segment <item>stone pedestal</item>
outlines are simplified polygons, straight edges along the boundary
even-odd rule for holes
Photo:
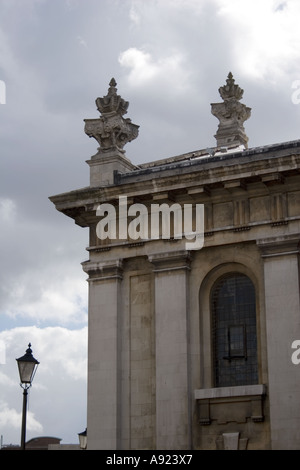
[[[90,168],[90,187],[104,186],[108,186],[114,184],[115,176],[117,172],[124,173],[130,171],[134,169],[134,165],[125,157],[125,152],[124,153],[117,149],[113,150],[110,150],[106,152],[99,153],[94,156],[89,160],[87,162]]]

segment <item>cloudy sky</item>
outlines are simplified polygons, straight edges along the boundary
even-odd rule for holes
[[[77,434],[86,428],[87,281],[79,263],[87,259],[88,232],[57,212],[47,197],[89,185],[89,168],[85,162],[96,152],[98,144],[85,135],[83,119],[98,117],[94,99],[106,94],[110,78],[115,77],[119,94],[130,103],[127,117],[140,126],[139,138],[126,146],[126,155],[136,164],[214,146],[218,121],[210,114],[210,103],[221,101],[217,89],[224,84],[229,71],[244,90],[243,103],[252,108],[252,116],[245,124],[250,147],[298,139],[300,135],[300,1],[295,0],[0,0],[0,304],[0,431],[4,444],[20,442],[22,396],[15,359],[24,354],[29,342],[40,364],[30,393],[27,429],[27,438],[43,435],[59,436],[63,443],[78,443]]]

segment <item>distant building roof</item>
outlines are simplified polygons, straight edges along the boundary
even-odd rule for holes
[[[61,439],[56,437],[44,436],[40,436],[42,437],[37,437],[33,438],[26,442],[26,449],[29,450],[48,450],[48,446],[51,444],[60,444]],[[20,446],[16,445],[10,445],[3,445],[2,449],[0,450],[20,450]]]

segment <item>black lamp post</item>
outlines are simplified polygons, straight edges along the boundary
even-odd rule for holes
[[[80,449],[85,450],[87,447],[87,430],[86,428],[84,432],[78,433],[79,439],[79,441]]]
[[[21,449],[25,450],[26,423],[27,404],[27,400],[28,390],[31,387],[34,376],[39,363],[32,355],[31,345],[30,342],[26,351],[25,355],[17,359],[18,366],[20,378],[20,385],[23,389],[23,405],[22,420],[21,443]]]

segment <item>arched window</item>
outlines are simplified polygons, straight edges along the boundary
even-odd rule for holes
[[[231,273],[220,278],[213,287],[211,293],[211,300],[213,335],[214,375],[216,387],[223,387],[243,385],[249,385],[258,383],[257,349],[256,330],[256,310],[255,291],[253,283],[246,275],[238,273]]]

